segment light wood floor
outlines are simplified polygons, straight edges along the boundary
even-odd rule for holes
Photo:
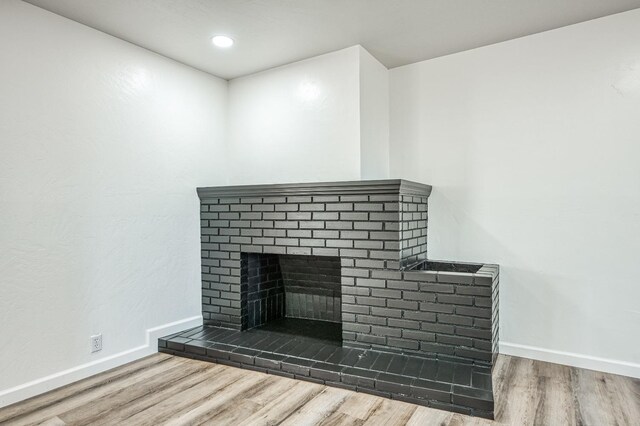
[[[157,354],[0,410],[0,425],[31,424],[62,425],[67,424],[170,425],[199,424],[232,425],[476,425],[506,424],[511,425],[640,425],[640,380],[513,357],[500,356],[494,374],[494,386],[497,393],[496,422],[450,413],[368,395],[241,369],[160,354]]]

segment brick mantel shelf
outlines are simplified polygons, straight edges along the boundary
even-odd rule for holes
[[[401,194],[428,198],[432,190],[432,186],[400,179],[389,179],[387,180],[375,180],[353,181],[298,183],[249,185],[206,187],[197,188],[198,195],[201,200],[226,196],[259,196],[288,195],[338,195],[342,194],[357,195],[382,194]]]

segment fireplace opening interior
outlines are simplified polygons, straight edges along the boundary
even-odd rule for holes
[[[243,314],[243,329],[260,328],[280,333],[312,337],[317,339],[341,342],[342,336],[341,311],[341,269],[339,257],[320,256],[241,253],[241,303]]]

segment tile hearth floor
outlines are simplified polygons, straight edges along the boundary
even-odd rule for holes
[[[201,326],[159,339],[159,351],[175,355],[219,363],[363,392],[436,408],[491,418],[493,413],[493,398],[490,367],[486,366],[369,350],[346,348],[341,346],[339,325],[303,320],[285,319],[271,322],[267,326],[241,331],[212,326]]]

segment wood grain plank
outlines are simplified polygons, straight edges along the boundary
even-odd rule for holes
[[[0,423],[6,422],[10,419],[20,416],[24,416],[36,410],[42,410],[47,407],[57,404],[66,399],[72,397],[110,382],[114,382],[126,377],[131,376],[145,369],[169,360],[173,358],[170,354],[157,353],[141,359],[87,378],[56,389],[4,408],[0,409]]]
[[[213,378],[223,369],[221,365],[204,362],[195,362],[168,369],[146,381],[138,383],[126,389],[121,389],[94,402],[89,409],[82,407],[59,415],[69,424],[89,424],[94,425],[119,423],[143,410],[148,408],[174,394],[190,388],[198,384]]]
[[[337,388],[325,388],[318,394],[282,422],[281,425],[291,426],[304,425],[316,425],[334,413],[337,409],[349,396],[351,392]]]
[[[514,424],[529,425],[534,424],[535,412],[535,405],[537,401],[537,380],[534,374],[533,361],[521,358],[510,357],[509,359],[496,365],[497,380],[499,384],[496,390],[495,415],[503,424]]]
[[[236,403],[225,406],[224,409],[218,412],[213,416],[205,420],[217,425],[239,425],[263,408],[267,403],[288,390],[295,384],[295,380],[271,375],[269,377],[270,383],[256,393],[242,395],[240,400]]]
[[[196,425],[204,423],[207,419],[212,418],[226,405],[228,405],[239,398],[241,394],[251,394],[257,392],[269,384],[269,377],[265,374],[260,373],[258,374],[244,376],[230,385],[225,387],[222,391],[215,392],[214,394],[208,393],[198,404],[193,406],[190,410],[185,411],[178,415],[173,415],[169,416],[168,421],[162,423],[167,426]]]
[[[100,381],[92,387],[86,388],[78,393],[67,394],[64,398],[48,405],[42,409],[29,411],[28,413],[20,414],[4,422],[5,425],[26,425],[35,424],[46,418],[53,417],[77,407],[84,406],[119,389],[125,389],[142,380],[143,381],[173,366],[186,364],[190,360],[171,357],[165,361],[158,363],[149,365],[141,370],[134,373],[119,377],[115,380]]]
[[[366,420],[363,424],[366,425],[376,425],[401,426],[406,424],[413,414],[417,407],[416,405],[386,399],[382,399],[382,401]]]
[[[363,420],[365,420],[370,417],[371,413],[378,408],[378,407],[382,402],[384,400],[378,397],[362,393],[352,393],[350,397],[338,408],[338,412]]]
[[[244,370],[223,366],[216,373],[211,380],[204,381],[178,393],[171,395],[157,403],[125,419],[122,423],[140,425],[154,425],[161,424],[172,418],[197,406],[203,401],[216,395],[217,393],[222,392],[236,381],[240,381],[244,377],[248,377],[246,370]]]
[[[242,425],[243,420],[260,410],[263,406],[247,399],[243,399],[241,400],[225,406],[219,411],[215,413],[215,415],[207,419],[203,419],[197,424],[208,425],[210,424],[218,426],[229,425]]]
[[[55,416],[38,424],[40,426],[64,426],[68,424],[64,422],[59,418],[60,417]]]
[[[454,413],[450,418],[447,423],[442,423],[442,425],[451,426],[484,426],[491,425],[504,424],[489,420],[475,417],[471,417],[460,414]]]
[[[267,404],[261,409],[243,422],[246,426],[267,425],[278,424],[288,417],[288,416],[327,387],[307,382],[297,382],[288,390],[275,398]]]
[[[640,386],[636,385],[640,381],[589,370],[572,369],[571,373],[572,383],[571,389],[577,416],[582,424],[618,424],[623,425],[636,423],[640,426]]]
[[[351,416],[347,414],[336,411],[330,416],[326,419],[321,422],[320,425],[325,426],[361,426],[364,422],[364,420]]]
[[[267,404],[279,395],[291,388],[297,382],[293,379],[286,378],[281,376],[269,375],[272,379],[272,383],[270,387],[258,393],[244,397],[247,399],[261,406],[263,406]]]
[[[571,426],[579,424],[577,419],[570,387],[571,385],[570,368],[562,365],[545,363],[533,363],[533,374],[536,378],[535,397],[535,405],[534,424],[549,424],[556,423]]]
[[[449,412],[438,410],[430,409],[426,407],[418,407],[406,423],[407,426],[436,426],[449,425],[452,419],[454,414]]]

